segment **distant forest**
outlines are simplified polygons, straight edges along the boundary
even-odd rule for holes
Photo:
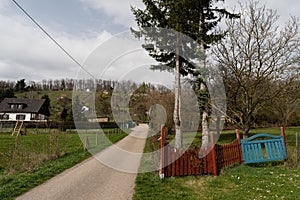
[[[21,79],[17,81],[0,81],[0,101],[7,97],[28,98],[44,98],[49,100],[49,108],[51,113],[50,120],[55,121],[59,121],[70,122],[74,121],[72,105],[78,107],[81,109],[83,105],[76,98],[72,103],[72,93],[75,86],[77,90],[85,90],[89,85],[89,88],[95,91],[95,108],[97,117],[107,117],[112,121],[114,120],[111,107],[111,99],[114,89],[117,84],[123,84],[124,87],[130,87],[132,91],[134,91],[130,98],[129,107],[130,114],[132,119],[137,122],[149,122],[149,111],[153,105],[158,104],[162,105],[165,109],[167,113],[167,123],[168,127],[173,127],[174,96],[173,91],[163,86],[155,86],[148,83],[134,83],[129,81],[120,83],[109,80],[98,80],[94,81],[90,80],[82,80],[76,81],[72,79],[43,80],[40,82],[28,81],[24,79]],[[290,110],[288,106],[292,106],[285,97],[278,108],[272,100],[269,104],[265,104],[255,115],[253,127],[263,127],[278,126],[284,124],[286,126],[300,126],[300,105],[294,105]],[[226,118],[225,124],[227,128],[234,128],[237,126],[232,121],[230,117]],[[227,104],[227,110],[231,109],[232,104]],[[279,107],[283,110],[278,110]]]
[[[15,82],[9,81],[0,81],[0,102],[5,98],[10,98],[14,97],[21,98],[43,98],[49,100],[49,109],[51,114],[49,119],[53,121],[59,121],[70,122],[74,121],[73,111],[72,106],[74,106],[81,110],[84,105],[76,98],[72,103],[72,93],[75,86],[77,90],[85,90],[87,87],[95,92],[95,109],[98,118],[106,117],[113,121],[113,116],[111,106],[111,99],[113,91],[117,84],[121,84],[121,87],[130,87],[130,90],[135,92],[131,96],[129,104],[129,108],[132,119],[137,122],[149,122],[148,112],[152,105],[156,104],[160,104],[164,106],[168,113],[168,123],[171,127],[174,97],[173,93],[168,89],[163,86],[156,86],[144,83],[134,83],[130,81],[119,83],[115,81],[105,80],[82,80],[76,81],[72,79],[48,80],[43,80],[40,82],[28,81],[24,79],[21,79]]]

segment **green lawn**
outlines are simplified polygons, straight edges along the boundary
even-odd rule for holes
[[[17,196],[40,184],[54,176],[82,161],[92,155],[88,151],[84,151],[83,145],[78,135],[79,134],[69,134],[55,131],[50,134],[30,134],[16,138],[15,136],[11,136],[10,133],[0,133],[0,199],[12,199]],[[90,138],[89,149],[94,152],[97,152],[105,148],[110,145],[108,142],[101,142],[101,138],[104,135],[98,135],[99,138],[97,147],[93,140],[94,134],[88,134],[85,136]],[[113,144],[128,135],[123,133],[121,134],[108,134],[106,135]]]
[[[136,181],[136,190],[133,200],[145,200],[149,199],[161,200],[184,199],[196,200],[201,199],[224,199],[228,200],[237,199],[286,199],[299,199],[300,193],[300,170],[298,162],[298,168],[289,160],[287,165],[280,164],[275,165],[270,163],[250,166],[245,165],[243,166],[236,165],[222,170],[220,175],[216,177],[212,176],[200,176],[176,177],[160,179],[157,172],[142,173],[138,174]],[[295,145],[295,132],[300,133],[300,127],[286,128],[286,134],[288,146],[288,152],[289,156],[294,155]],[[235,139],[235,135],[234,131],[224,131],[220,138],[219,143],[226,143]],[[280,129],[276,128],[258,129],[251,130],[251,134],[260,133],[268,133],[280,135]],[[141,167],[141,169],[153,164],[153,160],[149,160],[149,157],[143,157]],[[151,151],[151,145],[150,140],[148,140],[144,151],[147,152]],[[197,135],[195,144],[199,144],[201,140],[201,136]]]
[[[136,200],[145,200],[149,199],[158,200],[187,199],[191,199],[195,200],[200,199],[224,199],[228,200],[239,199],[289,199],[291,200],[298,199],[300,195],[300,170],[284,166],[257,167],[241,166],[227,168],[219,177],[209,176],[196,176],[169,178],[161,180],[156,173],[149,173],[139,174],[136,180],[136,192],[133,199]]]

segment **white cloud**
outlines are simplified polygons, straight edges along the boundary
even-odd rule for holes
[[[120,81],[125,80],[129,80],[137,82],[149,82],[164,85],[171,89],[172,84],[174,80],[174,75],[168,72],[154,71],[150,70],[150,66],[158,64],[153,58],[149,56],[147,52],[142,47],[143,41],[138,41],[129,31],[116,35],[103,43],[94,50],[90,55],[84,64],[85,67],[94,77],[107,80],[111,79]],[[91,78],[90,75],[81,70],[79,74],[79,79]]]
[[[280,1],[268,0],[264,0],[262,1],[258,1],[260,5],[264,5],[265,4],[267,8],[273,9],[277,10],[277,14],[280,16],[279,23],[283,25],[285,23],[290,19],[290,16],[294,16],[299,17],[300,0],[290,0]],[[228,9],[235,9],[238,13],[239,6],[239,2],[243,5],[244,5],[250,1],[248,0],[241,1],[231,0],[224,0],[226,1],[222,4]]]
[[[73,62],[39,29],[28,20],[21,16],[9,16],[0,15],[0,67],[0,79],[5,80],[14,80],[22,78],[33,80],[51,79],[68,77],[75,78],[79,67]],[[101,33],[95,34],[91,37],[82,37],[69,35],[69,34],[48,29],[49,33],[80,63],[83,63],[86,58],[93,49],[99,44],[111,36],[111,34],[105,31]]]
[[[5,8],[9,5],[10,1],[8,0],[0,0],[0,7],[1,9]]]
[[[36,80],[62,78],[66,77],[75,78],[79,69],[74,62],[69,59],[59,48],[26,17],[15,9],[10,11],[11,1],[7,0],[0,0],[0,80],[15,80],[23,78],[30,80]],[[64,28],[58,21],[58,25],[53,28],[48,28],[53,24],[42,24],[53,37],[77,60],[82,64],[89,54],[101,43],[113,35],[105,30],[99,33],[93,33],[84,35],[72,34],[63,32]],[[87,7],[105,13],[110,18],[114,20],[110,23],[120,24],[126,27],[130,27],[135,26],[134,18],[130,9],[130,5],[139,7],[143,7],[142,2],[138,0],[79,0]],[[140,54],[129,54],[115,61],[107,71],[105,76],[111,77],[124,75],[132,70],[131,74],[125,76],[140,74],[131,67],[136,67],[145,64],[152,63]],[[99,53],[104,59],[95,64],[95,72],[99,72],[99,66],[103,67],[110,62],[109,58],[115,59],[112,55],[120,56],[120,47],[127,47],[126,49],[134,49],[136,46],[131,47],[129,43],[117,40],[116,43],[110,43]],[[300,7],[300,1],[293,0],[289,0],[282,2],[267,0],[268,5],[279,10],[278,13],[287,17],[289,13],[296,14],[296,9]],[[224,5],[232,7],[238,3],[232,0],[226,0]],[[20,13],[18,15],[11,13]],[[144,79],[144,77],[140,76],[139,77]]]
[[[286,23],[290,18],[290,16],[295,16],[299,17],[299,15],[300,1],[296,0],[275,1],[273,0],[266,0],[267,4],[266,2],[267,7],[278,10],[277,11],[277,14],[280,15],[280,22],[282,23]]]
[[[81,0],[82,4],[83,3],[88,7],[93,8],[91,9],[96,9],[104,11],[105,13],[113,18],[114,23],[122,25],[128,27],[134,27],[135,25],[134,17],[131,11],[131,6],[138,7],[143,7],[142,1],[138,0]]]

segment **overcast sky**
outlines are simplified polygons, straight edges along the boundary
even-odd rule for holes
[[[16,1],[53,36],[76,60],[83,64],[93,50],[103,42],[112,36],[118,33],[129,30],[129,28],[135,26],[135,22],[130,10],[130,5],[141,7],[143,6],[140,0],[18,0]],[[70,59],[40,30],[15,6],[11,0],[0,0],[0,80],[17,80],[22,79],[39,81],[43,79],[72,78],[76,78],[79,68],[74,62]],[[300,0],[267,0],[267,4],[270,8],[277,9],[280,15],[282,23],[288,19],[290,15],[299,16],[300,4]],[[238,1],[228,0],[224,3],[229,9],[233,9]],[[107,51],[113,51],[113,49],[107,49]],[[116,48],[115,45],[110,48]]]

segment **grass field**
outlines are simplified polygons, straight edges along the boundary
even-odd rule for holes
[[[222,170],[218,177],[208,176],[171,177],[173,178],[160,179],[157,172],[142,173],[138,174],[136,181],[136,190],[133,200],[161,200],[184,199],[190,200],[207,199],[222,199],[226,200],[239,199],[288,199],[292,200],[299,199],[300,193],[300,168],[290,160],[287,165],[280,164],[275,165],[271,163],[265,164],[258,164],[250,166],[245,165],[241,166],[233,166]],[[288,151],[289,157],[294,156],[295,146],[295,132],[300,133],[300,127],[286,128],[286,135],[288,146]],[[220,138],[219,143],[226,143],[235,139],[235,135],[234,131],[224,131]],[[261,133],[270,133],[276,135],[280,135],[280,129],[276,128],[268,129],[253,129],[250,134]],[[153,161],[148,158],[144,157],[140,168],[148,167]],[[151,151],[151,142],[148,140],[144,151],[147,152]],[[198,144],[202,137],[198,135],[194,144]]]
[[[78,134],[68,134],[54,131],[49,134],[28,134],[24,136],[15,137],[10,135],[10,133],[4,133],[0,134],[0,199],[12,199],[17,196],[40,184],[63,171],[91,156],[91,155],[88,151],[84,151],[83,144]],[[89,149],[94,152],[98,152],[111,144],[107,142],[101,142],[101,137],[99,134],[99,141],[97,147],[91,138],[95,135],[88,134],[85,136],[90,138]],[[123,133],[119,134],[107,134],[106,136],[112,144],[125,137],[128,134]]]

